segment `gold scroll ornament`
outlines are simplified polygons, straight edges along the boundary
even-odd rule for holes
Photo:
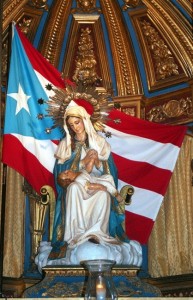
[[[129,185],[126,185],[122,187],[120,191],[120,194],[124,200],[125,204],[126,205],[130,205],[132,201],[132,195],[134,194],[134,190],[133,186]]]

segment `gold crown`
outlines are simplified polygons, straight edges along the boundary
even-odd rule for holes
[[[53,88],[49,86],[49,89],[53,90],[55,94],[49,97],[49,100],[47,101],[48,107],[47,111],[49,116],[53,119],[54,124],[53,128],[60,126],[59,127],[63,128],[64,118],[65,111],[67,107],[72,100],[76,100],[76,103],[81,100],[84,100],[91,104],[93,108],[93,112],[90,118],[93,125],[96,131],[101,131],[105,132],[104,128],[104,124],[109,120],[108,115],[110,111],[114,106],[114,104],[111,98],[110,99],[111,95],[106,93],[99,93],[94,86],[85,86],[81,84],[75,85],[73,82],[72,84],[66,83],[65,89],[61,88]]]

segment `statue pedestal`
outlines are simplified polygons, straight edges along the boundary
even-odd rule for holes
[[[88,271],[81,266],[70,265],[72,266],[47,266],[43,268],[44,276],[41,282],[25,290],[23,296],[25,298],[63,298],[67,297],[79,299],[84,297],[85,289],[88,273]],[[118,298],[141,297],[162,297],[160,290],[156,287],[146,283],[141,280],[137,275],[139,268],[134,266],[128,266],[119,265],[112,267],[112,275],[118,295]]]

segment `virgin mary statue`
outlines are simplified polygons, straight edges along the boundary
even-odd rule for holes
[[[39,252],[35,260],[39,270],[46,265],[76,265],[85,260],[92,259],[110,259],[115,260],[117,264],[141,266],[142,262],[142,250],[141,246],[137,241],[131,240],[127,237],[123,227],[124,221],[124,212],[121,208],[124,200],[117,189],[118,181],[117,169],[114,163],[110,146],[106,139],[96,131],[92,121],[92,116],[82,106],[78,105],[71,101],[64,111],[63,118],[63,128],[65,132],[65,137],[60,143],[56,152],[56,161],[54,171],[57,194],[52,241],[40,243]]]

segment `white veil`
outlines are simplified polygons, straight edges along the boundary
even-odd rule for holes
[[[107,160],[110,154],[111,148],[110,149],[110,144],[106,141],[104,137],[101,136],[96,132],[90,119],[90,116],[82,106],[77,105],[75,106],[69,106],[66,110],[64,116],[64,128],[66,135],[65,137],[60,143],[54,156],[58,159],[58,163],[63,163],[71,157],[71,138],[66,122],[66,118],[69,116],[78,117],[82,119],[84,124],[86,133],[88,134],[89,146],[90,148],[95,150],[98,152],[98,156],[100,160]]]

